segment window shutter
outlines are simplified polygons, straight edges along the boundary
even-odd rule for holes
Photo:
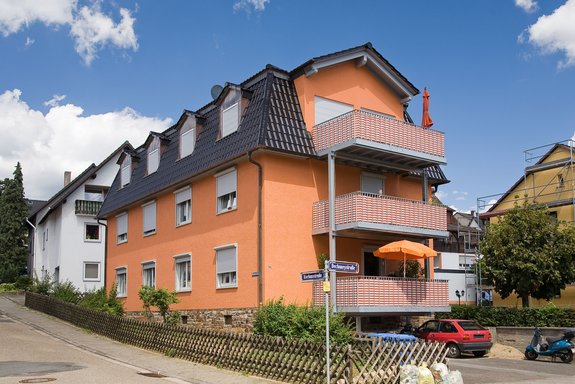
[[[362,175],[361,180],[362,184],[361,189],[362,192],[372,193],[375,194],[384,193],[384,182],[383,178],[378,177],[374,176]]]
[[[314,105],[315,109],[315,125],[317,125],[331,119],[351,111],[354,109],[352,105],[339,102],[316,96]]]
[[[180,156],[181,158],[185,157],[189,155],[193,152],[195,145],[195,128],[191,126],[187,131],[183,131],[181,135],[181,149]],[[185,125],[181,130],[187,129]]]
[[[176,193],[176,198],[175,196],[176,202],[176,204],[179,204],[185,201],[190,200],[191,200],[191,188],[188,188],[186,189]]]
[[[122,214],[124,215],[117,216],[117,235],[121,235],[122,234],[127,233],[128,221],[128,215],[126,214]]]
[[[154,202],[143,207],[143,219],[144,217],[143,229],[144,233],[151,231],[154,231],[156,228],[156,203]]]
[[[222,137],[226,136],[238,130],[239,122],[239,103],[237,103],[222,111]]]
[[[88,279],[98,279],[99,277],[99,264],[93,263],[86,263],[85,266],[85,278]]]
[[[217,250],[216,261],[216,270],[217,274],[231,272],[236,272],[236,247],[231,247],[229,248],[221,249]]]
[[[225,174],[221,175],[217,177],[217,197],[219,197],[236,191],[237,187],[237,172],[234,168],[234,170]]]
[[[121,175],[121,183],[122,187],[130,183],[131,173],[131,159],[130,157],[126,157],[123,162],[122,164]]]

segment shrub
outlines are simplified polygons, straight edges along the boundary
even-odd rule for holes
[[[15,284],[13,283],[0,283],[0,292],[6,292],[15,291],[17,290]]]
[[[293,304],[285,305],[282,297],[277,300],[272,300],[260,307],[256,313],[254,325],[254,332],[257,334],[282,337],[290,339],[298,339],[319,342],[325,342],[325,310],[323,307],[303,306],[297,306]],[[330,312],[329,323],[330,321],[330,341],[337,343],[348,343],[352,338],[353,332],[349,325],[341,313],[334,314]]]
[[[80,306],[88,308],[118,316],[122,316],[124,313],[123,303],[117,298],[117,291],[115,283],[111,288],[108,295],[104,287],[97,290],[86,292],[79,304]]]
[[[166,290],[165,288],[156,289],[148,286],[142,286],[138,293],[140,300],[142,300],[144,308],[146,312],[146,316],[151,319],[152,316],[151,307],[156,307],[162,317],[164,322],[168,322],[169,306],[179,302],[175,292]]]
[[[30,290],[31,287],[33,283],[33,279],[30,276],[26,275],[21,275],[16,279],[15,286],[16,289],[25,291]]]
[[[54,284],[49,274],[47,274],[42,277],[42,279],[34,278],[33,282],[30,289],[32,292],[45,295],[49,295],[52,291]]]
[[[67,280],[61,283],[55,284],[51,294],[52,297],[56,298],[69,303],[78,304],[80,301],[82,296],[79,290],[74,286],[72,282]]]

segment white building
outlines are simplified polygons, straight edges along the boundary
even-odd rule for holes
[[[82,291],[98,289],[104,286],[105,266],[105,222],[98,222],[95,218],[109,189],[119,169],[118,158],[124,149],[132,149],[130,143],[126,142],[99,165],[93,164],[72,181],[69,171],[64,174],[64,188],[57,193],[30,219],[35,227],[34,232],[34,245],[31,256],[33,276],[41,279],[48,275],[56,282],[71,282]]]

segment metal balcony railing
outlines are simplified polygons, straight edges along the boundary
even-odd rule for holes
[[[75,200],[75,215],[96,215],[102,206],[102,202],[97,201],[81,200]]]
[[[338,277],[336,281],[336,297],[338,307],[343,307],[353,310],[353,308],[383,307],[402,308],[409,308],[416,307],[420,309],[445,307],[449,306],[448,280],[438,280],[367,276],[353,276],[351,277]],[[325,295],[323,291],[321,282],[314,282],[313,291],[313,299],[314,305],[325,305]]]
[[[439,231],[447,231],[447,207],[440,205],[433,205],[425,202],[384,195],[380,195],[357,191],[336,197],[335,202],[335,225],[341,225],[362,222],[367,223],[393,225]],[[329,207],[328,200],[313,202],[312,228],[315,232],[329,229]]]
[[[444,133],[439,131],[422,127],[375,113],[361,110],[354,110],[317,125],[312,129],[312,137],[315,147],[318,152],[355,139],[362,139],[376,143],[385,144],[401,149],[444,158],[445,154],[444,143]]]

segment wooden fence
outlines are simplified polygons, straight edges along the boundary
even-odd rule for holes
[[[325,344],[250,334],[240,334],[221,331],[198,329],[184,326],[150,322],[112,315],[81,307],[46,296],[27,292],[25,306],[43,312],[117,341],[162,353],[166,355],[285,382],[317,384],[326,382]],[[423,342],[397,342],[368,338],[355,340],[351,345],[332,345],[330,349],[330,372],[332,383],[345,384],[398,383],[400,366],[408,362],[419,364],[424,361],[430,365],[435,362],[445,362],[446,351],[443,344]]]

